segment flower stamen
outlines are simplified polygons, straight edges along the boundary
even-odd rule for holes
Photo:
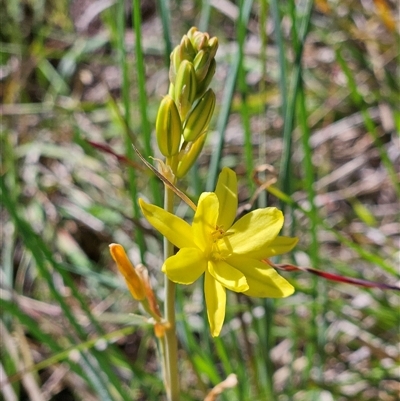
[[[223,228],[223,226],[219,226],[217,225],[214,231],[213,231],[211,235],[214,243],[221,239],[225,236],[225,232]]]

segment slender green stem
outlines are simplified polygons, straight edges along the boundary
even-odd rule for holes
[[[267,29],[268,7],[267,0],[261,0],[260,3],[259,26],[260,38],[261,41],[260,58],[262,68],[261,72],[262,76],[260,83],[260,93],[266,94],[267,60],[267,46],[268,42],[267,33]],[[266,157],[267,151],[267,136],[263,133],[258,151],[258,159],[259,163],[269,163]],[[267,195],[266,190],[260,193],[258,200],[258,207],[267,207]],[[265,104],[261,106],[259,112],[264,124],[267,125],[267,118],[266,114],[268,101],[265,98]],[[266,181],[266,175],[262,172],[259,177]]]
[[[125,31],[125,17],[124,2],[120,0],[117,5],[117,32],[119,55],[119,60],[122,72],[122,96],[124,108],[124,117],[128,128],[125,138],[124,137],[126,157],[131,160],[133,159],[132,139],[129,134],[129,129],[131,129],[131,113],[130,90],[129,69],[126,52],[124,35]],[[137,177],[134,169],[128,168],[129,191],[132,200],[133,216],[136,220],[140,215],[140,210],[137,201]],[[142,262],[144,261],[145,247],[143,232],[137,226],[135,229],[135,240],[138,245]]]
[[[286,59],[285,58],[285,49],[281,27],[281,18],[278,1],[276,0],[272,0],[270,5],[272,17],[274,21],[275,31],[274,29],[275,39],[277,44],[278,50],[278,58],[280,75],[279,78],[279,83],[280,91],[282,98],[282,116],[286,116],[287,100],[287,93],[288,95],[287,86]]]
[[[244,136],[245,161],[247,173],[247,183],[250,191],[252,192],[256,189],[252,178],[252,174],[254,169],[253,152],[253,147],[250,122],[250,114],[247,100],[248,90],[248,86],[246,80],[246,74],[244,64],[244,50],[247,26],[244,22],[241,14],[238,21],[237,29],[238,35],[239,57],[240,57],[238,73],[238,85],[241,97],[240,113],[243,126]],[[243,12],[243,0],[241,0],[240,14]]]
[[[136,60],[137,84],[139,96],[139,107],[141,118],[141,128],[144,147],[144,156],[147,158],[153,155],[151,144],[151,129],[147,113],[148,106],[147,101],[147,95],[145,86],[146,78],[142,45],[141,18],[140,0],[133,0],[133,23],[135,31],[135,52]],[[149,183],[154,201],[157,205],[161,205],[161,200],[159,184],[155,176],[151,176]]]
[[[210,16],[211,9],[211,5],[210,0],[203,0],[201,3],[201,11],[199,23],[199,30],[201,31],[205,31],[207,30]]]
[[[208,171],[208,174],[206,186],[206,191],[213,191],[216,185],[219,169],[219,165],[222,158],[222,151],[224,143],[224,133],[227,125],[230,112],[231,104],[233,98],[240,61],[240,55],[237,53],[234,57],[226,80],[221,109],[219,113],[217,124],[218,137],[216,146],[212,154]],[[247,26],[250,16],[253,1],[243,2],[243,8],[241,11],[242,25]]]
[[[170,61],[170,55],[173,49],[172,47],[170,30],[171,32],[170,21],[170,4],[169,0],[157,0],[160,15],[163,28],[163,34],[165,46],[165,65],[169,67]]]
[[[266,349],[270,350],[274,347],[275,337],[273,331],[273,320],[275,312],[275,304],[274,299],[263,299],[262,302],[266,312],[266,316],[264,320],[265,328],[265,335],[264,342]],[[274,394],[273,385],[273,381],[274,365],[271,359],[270,352],[268,350],[267,357],[265,361],[266,374],[265,381],[266,379],[267,400],[273,400]]]
[[[310,137],[310,130],[307,123],[307,116],[306,101],[303,81],[301,80],[298,93],[298,115],[299,123],[302,134],[302,140],[304,155],[304,162],[303,160],[306,189],[310,206],[309,214],[310,222],[310,232],[311,240],[309,248],[309,254],[313,268],[320,265],[319,244],[317,235],[318,227],[318,211],[315,203],[316,195],[313,185],[315,181],[314,167],[312,161],[312,152],[309,141]],[[325,315],[327,308],[326,283],[322,282],[316,276],[313,280],[312,294],[313,298],[312,308],[312,336],[313,340],[307,346],[307,350],[310,354],[308,369],[303,370],[308,374],[314,364],[320,380],[322,373],[322,364],[324,360],[324,349],[323,345],[325,342],[324,336],[326,323],[325,319]]]
[[[305,13],[301,18],[302,20],[299,29],[295,28],[295,21],[292,22],[293,28],[292,37],[296,36],[294,40],[296,58],[295,56],[294,67],[292,73],[290,89],[288,90],[286,72],[285,49],[282,37],[280,17],[278,2],[275,0],[271,4],[271,8],[274,18],[276,29],[276,36],[279,52],[279,66],[281,71],[280,82],[280,87],[282,95],[282,114],[284,118],[283,141],[283,148],[281,160],[280,177],[281,185],[284,192],[291,193],[291,178],[292,134],[294,123],[295,108],[301,75],[301,62],[304,44],[309,28],[313,2],[309,0],[306,4]],[[281,209],[284,209],[284,204],[281,202]],[[299,37],[297,41],[297,34]]]
[[[165,359],[164,363],[165,369],[167,397],[168,401],[174,401],[179,400],[179,383],[178,370],[177,347],[175,308],[175,299],[176,285],[165,276],[165,292],[164,315],[170,326],[166,331],[165,336]],[[167,187],[165,187],[165,191],[164,206],[165,210],[172,213],[173,209],[174,193]],[[164,259],[166,259],[174,254],[173,244],[164,237]]]
[[[166,345],[166,336],[164,336],[158,339],[159,347],[159,353],[160,351],[159,359],[161,360],[162,366],[162,371],[163,381],[165,389],[168,389],[167,384],[169,379],[167,363],[167,359],[166,354],[167,356]]]

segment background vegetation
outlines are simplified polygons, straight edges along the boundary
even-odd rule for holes
[[[152,330],[130,314],[139,312],[108,254],[108,243],[122,243],[135,263],[145,260],[162,300],[161,241],[139,214],[136,202],[138,195],[160,204],[162,187],[133,156],[131,141],[147,156],[156,156],[152,134],[158,105],[168,86],[168,54],[192,24],[220,39],[216,76],[212,85],[217,94],[217,109],[207,143],[197,167],[181,186],[195,201],[201,191],[212,189],[221,166],[233,167],[240,177],[240,201],[246,206],[261,183],[273,179],[287,197],[261,191],[254,206],[276,205],[284,209],[286,218],[284,234],[298,236],[301,242],[286,262],[330,272],[392,284],[399,284],[399,172],[400,144],[398,11],[391,0],[323,0],[151,1],[90,0],[78,1],[14,0],[2,4],[1,41],[1,200],[1,392],[4,400],[161,400],[163,393]],[[395,401],[399,395],[399,293],[330,282],[305,272],[282,272],[298,289],[292,297],[278,301],[254,299],[230,293],[225,327],[220,338],[211,339],[204,313],[201,283],[178,289],[178,322],[183,400],[202,400],[209,389],[234,372],[238,378],[238,386],[222,395],[221,400],[298,401]],[[136,162],[135,168],[90,145],[87,140],[104,144]],[[189,211],[182,205],[177,212],[183,216]]]

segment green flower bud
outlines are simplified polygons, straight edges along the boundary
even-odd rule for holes
[[[179,68],[175,81],[174,98],[176,102],[180,116],[182,121],[184,121],[188,112],[189,112],[196,97],[197,88],[196,81],[196,76],[194,67],[192,63],[186,60],[183,60]]]
[[[175,91],[175,87],[173,83],[170,83],[169,87],[168,94],[169,95],[173,98],[174,98]]]
[[[218,41],[217,37],[212,37],[208,42],[208,48],[210,51],[210,58],[214,58],[218,49]]]
[[[200,32],[196,27],[192,27],[188,32],[187,35],[191,41],[194,48],[197,51],[201,50],[207,47],[208,45],[209,38],[209,34],[207,33]]]
[[[156,122],[156,135],[158,146],[161,152],[165,157],[169,157],[173,156],[179,152],[182,132],[182,124],[180,118],[179,113],[174,101],[170,95],[166,95],[161,102],[158,112]]]
[[[206,48],[208,44],[209,37],[208,33],[203,33],[198,31],[194,34],[193,38],[192,43],[195,49],[199,51]]]
[[[179,45],[174,48],[170,55],[170,63],[169,78],[171,83],[175,83],[176,76],[181,62],[181,54]]]
[[[186,36],[189,38],[193,45],[194,41],[194,36],[199,32],[197,27],[191,27],[188,31]]]
[[[197,82],[198,82],[202,81],[205,77],[208,71],[211,59],[210,57],[210,53],[208,49],[204,50],[200,50],[197,54],[193,62],[193,63],[195,70]]]
[[[185,152],[180,161],[178,165],[177,170],[175,175],[179,179],[185,176],[189,170],[193,165],[197,159],[204,145],[207,136],[205,133],[199,137],[196,141],[191,143],[189,148]]]
[[[215,59],[212,59],[210,64],[206,75],[203,80],[199,83],[198,81],[197,84],[197,88],[196,99],[201,97],[205,92],[208,88],[215,73],[216,69],[216,63]]]
[[[192,62],[196,55],[196,52],[190,40],[187,35],[184,35],[181,41],[180,48],[180,54],[181,60],[187,60],[191,62]]]
[[[203,96],[199,101],[195,107],[190,113],[185,124],[183,135],[186,142],[194,141],[202,134],[207,130],[215,107],[215,94],[210,88]]]

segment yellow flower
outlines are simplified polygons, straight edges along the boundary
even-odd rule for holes
[[[220,174],[215,192],[203,193],[200,197],[193,221],[191,226],[180,218],[158,207],[139,200],[143,213],[147,220],[171,242],[180,249],[177,254],[168,258],[162,266],[162,270],[172,282],[189,285],[205,273],[204,289],[208,318],[213,336],[218,336],[224,322],[226,303],[226,289],[243,293],[249,296],[277,298],[286,297],[294,292],[293,286],[262,260],[291,250],[297,243],[297,238],[293,238],[278,236],[284,221],[282,212],[272,207],[252,211],[234,223],[238,203],[237,196],[237,181],[235,172],[225,167]]]

